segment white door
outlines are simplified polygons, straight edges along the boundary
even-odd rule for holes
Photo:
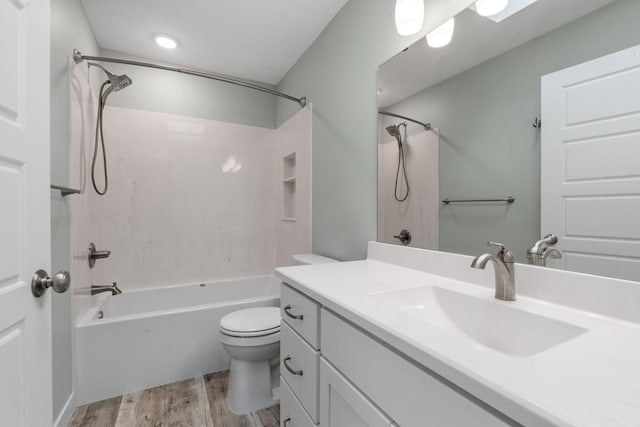
[[[49,62],[50,0],[0,0],[0,426],[50,426],[52,422],[50,291],[40,298],[35,298],[31,291],[31,278],[37,269],[49,269],[50,255],[49,128]]]
[[[561,261],[565,269],[640,281],[640,46],[638,46],[542,77],[542,126],[541,181],[541,235],[556,233],[559,238],[559,247],[565,256]]]

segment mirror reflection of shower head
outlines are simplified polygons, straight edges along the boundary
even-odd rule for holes
[[[409,185],[406,168],[405,156],[401,133],[400,126],[405,126],[405,139],[406,137],[406,131],[407,123],[405,122],[397,125],[391,125],[386,127],[386,131],[392,136],[396,138],[398,145],[398,161],[395,182],[394,197],[399,202],[403,202],[408,198],[409,192]],[[402,195],[401,182],[399,182],[401,171],[402,173],[405,189],[404,195]]]

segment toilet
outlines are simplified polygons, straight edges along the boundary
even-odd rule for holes
[[[227,403],[230,410],[235,414],[242,415],[272,406],[280,400],[272,394],[272,370],[278,366],[278,360],[280,341],[280,309],[276,307],[258,307],[235,311],[223,317],[220,322],[219,328],[220,334],[219,338],[231,360]]]
[[[226,399],[229,409],[237,415],[243,415],[263,409],[279,403],[279,360],[280,338],[280,307],[257,307],[235,311],[226,315],[220,320],[219,329],[219,339],[231,359],[228,390]],[[330,258],[312,254],[293,255],[292,260],[294,265],[317,264],[333,262],[339,262]]]

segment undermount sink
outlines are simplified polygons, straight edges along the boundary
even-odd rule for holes
[[[587,332],[584,328],[526,311],[492,299],[484,299],[435,286],[426,286],[417,288],[373,294],[368,296],[386,304],[390,304],[411,317],[466,336],[481,345],[511,356],[520,357],[527,357],[561,344]]]

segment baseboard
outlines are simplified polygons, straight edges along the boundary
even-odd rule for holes
[[[69,397],[66,403],[54,423],[52,427],[68,427],[72,416],[75,409],[75,391]]]

